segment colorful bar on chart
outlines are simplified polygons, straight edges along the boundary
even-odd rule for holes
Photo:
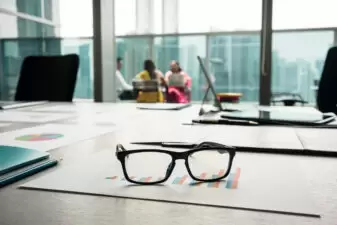
[[[111,177],[106,177],[106,179],[110,179],[113,180],[118,178],[118,176],[113,176]]]
[[[228,180],[227,178],[227,183],[226,188],[231,189],[237,189],[238,187],[239,180],[241,173],[241,169],[239,168],[237,168],[234,173],[232,173],[230,174]]]
[[[203,182],[196,181],[192,181],[190,184],[190,185],[195,186],[200,186]],[[207,173],[203,173],[197,178],[201,179],[205,179],[207,175]]]
[[[152,177],[144,177],[142,178],[137,181],[142,182],[146,183],[151,181]]]
[[[145,180],[145,182],[150,182],[152,178],[153,177],[147,177]]]
[[[176,177],[172,183],[173,184],[180,184],[180,185],[184,184],[184,182],[188,179],[188,175],[184,175],[183,177]]]
[[[188,175],[184,175],[180,180],[178,183],[178,184],[182,184],[188,179]]]
[[[231,189],[232,185],[232,184],[235,176],[236,175],[231,173],[228,178],[227,181],[226,186],[224,186],[228,189]]]
[[[208,184],[208,187],[211,187],[218,188],[223,181],[218,181],[216,182],[212,182]],[[212,179],[215,179],[223,176],[224,174],[224,170],[221,170],[217,173],[219,174],[212,175]]]
[[[212,182],[208,183],[208,187],[213,187],[218,188],[220,184],[220,182],[218,181],[216,182]],[[218,175],[212,175],[212,179],[218,178]]]
[[[179,184],[180,178],[181,180],[181,177],[177,177],[173,180],[172,184]]]
[[[238,188],[238,184],[241,172],[241,169],[239,168],[237,168],[234,178],[232,185],[232,189],[236,189]]]

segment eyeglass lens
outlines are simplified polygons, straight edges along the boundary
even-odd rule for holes
[[[208,180],[217,179],[223,177],[227,171],[229,165],[230,159],[230,155],[228,151],[219,149],[214,149],[210,150],[204,150],[195,152],[189,155],[188,160],[188,165],[193,176],[198,179],[207,181]]]
[[[159,182],[165,179],[167,171],[172,162],[172,157],[168,154],[156,152],[143,152],[139,153],[129,154],[125,159],[125,168],[128,175],[131,180],[142,183],[150,183]]]

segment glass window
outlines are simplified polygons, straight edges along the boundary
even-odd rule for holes
[[[5,10],[17,11],[16,2],[16,0],[1,0],[0,3],[0,8],[7,9]]]
[[[76,85],[74,94],[74,98],[80,98],[89,99],[93,97],[93,48],[91,39],[83,39],[79,40],[73,39],[75,40],[61,40],[61,48],[62,54],[70,54],[74,53],[79,55],[80,61],[79,69],[77,77]],[[54,46],[55,47],[59,46],[56,42]],[[53,50],[50,47],[49,51]],[[54,52],[56,50],[58,49],[54,48]],[[51,43],[49,46],[52,47]]]
[[[210,39],[209,69],[215,80],[214,85],[217,93],[230,92],[240,93],[243,94],[241,101],[247,101],[256,102],[259,98],[259,88],[260,66],[260,35],[253,33],[249,35],[223,35],[211,36]]]
[[[44,17],[49,20],[53,20],[53,6],[52,1],[54,0],[43,0],[44,2]]]
[[[19,37],[40,37],[44,36],[43,29],[43,24],[33,21],[20,18],[17,19],[18,23],[18,31]]]
[[[63,37],[89,37],[93,36],[93,14],[92,1],[88,0],[59,0],[60,8],[60,28],[61,26],[60,35]]]
[[[25,57],[31,55],[42,55],[42,42],[39,40],[23,40],[13,39],[11,40],[3,40],[1,44],[2,44],[3,50],[1,53],[0,59],[2,59],[3,69],[3,81],[0,85],[1,91],[0,89],[1,94],[0,98],[4,100],[13,100],[14,98],[16,87],[20,72],[21,65]]]
[[[30,1],[24,0],[17,0],[17,8],[18,12],[25,13],[34,16],[41,17],[42,15],[41,9],[42,10],[41,4],[41,0],[28,0]]]
[[[117,57],[121,57],[123,60],[123,66],[121,71],[126,81],[131,85],[132,80],[137,74],[143,70],[143,66],[144,60],[149,59],[151,55],[150,42],[150,38],[139,37],[137,38],[131,37],[129,38],[118,38],[116,41]]]
[[[162,6],[163,8],[162,0],[154,0],[154,31],[153,33],[157,34],[161,34],[162,32],[163,13],[163,11]]]
[[[192,78],[192,100],[201,100],[203,96],[202,88],[203,86],[203,80],[199,65],[197,59],[198,54],[201,58],[206,58],[206,36],[169,36],[167,37],[161,37],[155,38],[154,53],[154,60],[158,69],[162,71],[164,75],[169,70],[171,61],[175,60],[179,61],[180,65],[185,72]]]
[[[54,37],[55,35],[55,28],[52,26],[45,24],[41,25],[43,26],[43,35],[46,37]]]
[[[16,38],[18,35],[17,22],[17,18],[18,17],[1,13],[0,14],[0,37],[3,38]]]
[[[300,94],[304,100],[311,102],[315,102],[315,81],[320,79],[321,74],[328,49],[333,45],[334,39],[334,31],[304,31],[302,32],[280,32],[274,33],[273,37],[272,86],[272,93],[281,92]]]
[[[308,28],[337,27],[337,19],[336,15],[337,1],[335,0],[274,0],[273,5],[273,29],[285,29]]]
[[[206,32],[213,31],[223,31],[246,30],[261,30],[262,0],[179,0],[179,16],[179,32],[182,33]]]
[[[42,37],[43,35],[42,26],[41,24],[34,21],[26,20],[27,19],[18,18],[18,29],[19,37]]]
[[[121,35],[134,34],[136,29],[136,0],[115,0],[115,25],[116,25],[115,29],[116,35]]]

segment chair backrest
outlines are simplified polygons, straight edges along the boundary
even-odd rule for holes
[[[159,85],[158,81],[156,80],[134,80],[132,83],[134,90],[146,92],[158,91]]]
[[[76,54],[68,54],[70,55],[56,56],[29,56],[25,58],[21,67],[21,71],[16,90],[15,99],[17,101],[48,101],[71,102],[73,98],[79,65],[79,56]]]
[[[318,86],[317,99],[317,105],[318,109],[322,112],[333,112],[337,114],[337,106],[336,108],[337,100],[337,47],[332,47],[328,51],[323,70],[321,78]]]

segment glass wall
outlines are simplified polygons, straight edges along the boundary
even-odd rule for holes
[[[215,80],[214,84],[217,92],[238,92],[243,94],[242,101],[257,102],[259,94],[260,42],[260,35],[256,32],[250,32],[246,34],[218,34],[196,35],[170,36],[128,37],[118,38],[116,44],[117,57],[123,57],[123,65],[122,72],[127,82],[131,84],[132,80],[143,68],[143,62],[147,59],[153,59],[158,69],[165,74],[169,69],[169,65],[172,60],[178,60],[182,68],[192,77],[192,100],[201,100],[204,93],[204,76],[201,72],[196,57],[201,56],[205,61],[211,74]],[[320,78],[327,51],[334,44],[335,30],[324,30],[320,31],[276,31],[273,36],[272,87],[272,92],[278,92],[299,93],[306,101],[315,102],[315,89],[314,82]],[[1,58],[3,66],[4,82],[1,82],[2,93],[11,98],[14,94],[20,67],[24,57],[30,55],[49,55],[75,53],[79,54],[81,62],[78,77],[78,81],[75,93],[75,98],[91,98],[93,74],[92,67],[92,38],[70,39],[52,39],[26,38],[24,39],[8,39],[0,40],[3,49]]]
[[[152,34],[135,35],[137,28],[137,7],[136,0],[116,0],[116,35],[125,35],[116,39],[116,45],[117,57],[123,57],[123,64],[122,73],[128,83],[143,69],[143,62],[147,59],[153,59],[159,69],[165,74],[169,69],[170,60],[178,60],[183,68],[192,78],[192,100],[201,100],[204,93],[204,77],[200,70],[196,56],[202,56],[214,80],[214,84],[217,92],[238,92],[243,94],[242,101],[257,102],[259,98],[260,58],[260,37],[262,0],[182,0],[176,1],[178,6],[175,14],[179,19],[179,33],[185,33],[180,35],[170,34],[152,35],[156,33],[161,33],[163,29],[164,19],[162,15],[165,10],[160,0],[154,0],[153,8],[154,28]],[[272,58],[272,93],[280,92],[299,93],[306,101],[315,102],[315,82],[320,79],[322,69],[328,49],[336,43],[337,31],[337,17],[334,18],[335,0],[316,0],[306,1],[274,0],[274,8]],[[2,55],[6,80],[7,84],[2,83],[8,95],[12,97],[12,91],[15,84],[23,57],[36,54],[55,54],[78,53],[81,58],[81,66],[79,74],[79,80],[75,96],[85,98],[92,96],[92,49],[91,38],[49,39],[35,39],[30,37],[54,36],[55,31],[54,27],[15,17],[15,22],[0,14],[0,18],[6,18],[6,24],[13,24],[17,22],[19,29],[5,30],[0,26],[0,36],[5,32],[17,37],[29,37],[29,39],[19,39],[3,40]],[[62,0],[61,9],[69,9],[63,12],[62,29],[61,36],[92,36],[92,14],[91,1],[72,0],[72,1]],[[41,0],[43,12],[29,7],[24,1],[4,0],[0,2],[1,7],[9,8],[36,15],[41,15],[47,18],[52,18],[54,11],[49,11],[52,0]],[[73,16],[73,9],[82,1],[82,14],[70,21]],[[33,0],[31,4],[39,4],[37,0]]]

